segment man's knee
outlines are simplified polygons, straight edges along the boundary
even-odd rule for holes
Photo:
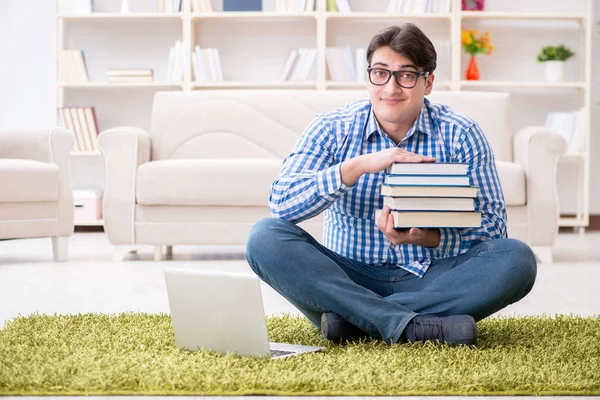
[[[293,223],[277,218],[266,218],[257,222],[251,230],[246,243],[246,258],[254,272],[260,275],[258,270],[260,265],[269,264],[276,257],[282,246],[281,241],[285,236],[286,232],[293,231],[295,226]]]
[[[502,239],[503,243],[499,244],[502,248],[502,253],[507,257],[504,264],[508,267],[513,282],[519,282],[527,288],[528,293],[535,281],[537,274],[537,264],[534,253],[528,245],[521,241],[514,239]]]

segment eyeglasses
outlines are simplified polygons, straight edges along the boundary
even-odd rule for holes
[[[375,68],[369,67],[367,69],[370,81],[373,85],[382,86],[387,84],[392,76],[394,76],[396,82],[400,87],[407,88],[414,88],[416,85],[419,77],[428,77],[430,72],[418,72],[403,70],[392,71],[384,68]]]

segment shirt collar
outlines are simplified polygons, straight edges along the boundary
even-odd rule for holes
[[[429,107],[430,107],[430,101],[425,97],[422,109],[417,118],[407,133],[406,138],[410,137],[416,131],[429,135],[434,134],[434,126]],[[374,134],[379,134],[382,138],[386,136],[377,121],[373,112],[373,108],[371,103],[371,108],[369,113],[369,117],[366,128],[367,132],[366,138],[369,139]]]

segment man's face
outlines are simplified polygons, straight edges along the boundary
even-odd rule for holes
[[[398,85],[395,78],[391,76],[388,82],[382,86],[375,85],[367,79],[367,86],[375,115],[380,124],[390,126],[412,124],[422,109],[424,96],[431,93],[434,75],[427,77],[416,77],[416,85],[412,88],[404,88]],[[371,68],[381,68],[393,71],[399,70],[413,72],[423,72],[411,60],[387,46],[383,46],[377,49],[373,54],[371,62]]]

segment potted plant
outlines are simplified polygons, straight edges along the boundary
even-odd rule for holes
[[[537,61],[545,64],[545,77],[547,81],[553,82],[562,81],[564,74],[564,69],[565,61],[575,55],[573,51],[562,44],[557,46],[547,46],[542,48],[537,56]]]
[[[494,48],[491,42],[489,32],[485,32],[481,37],[476,30],[468,30],[462,29],[461,39],[461,43],[466,52],[471,56],[466,72],[466,80],[478,80],[480,75],[475,56],[478,54],[490,55]]]

